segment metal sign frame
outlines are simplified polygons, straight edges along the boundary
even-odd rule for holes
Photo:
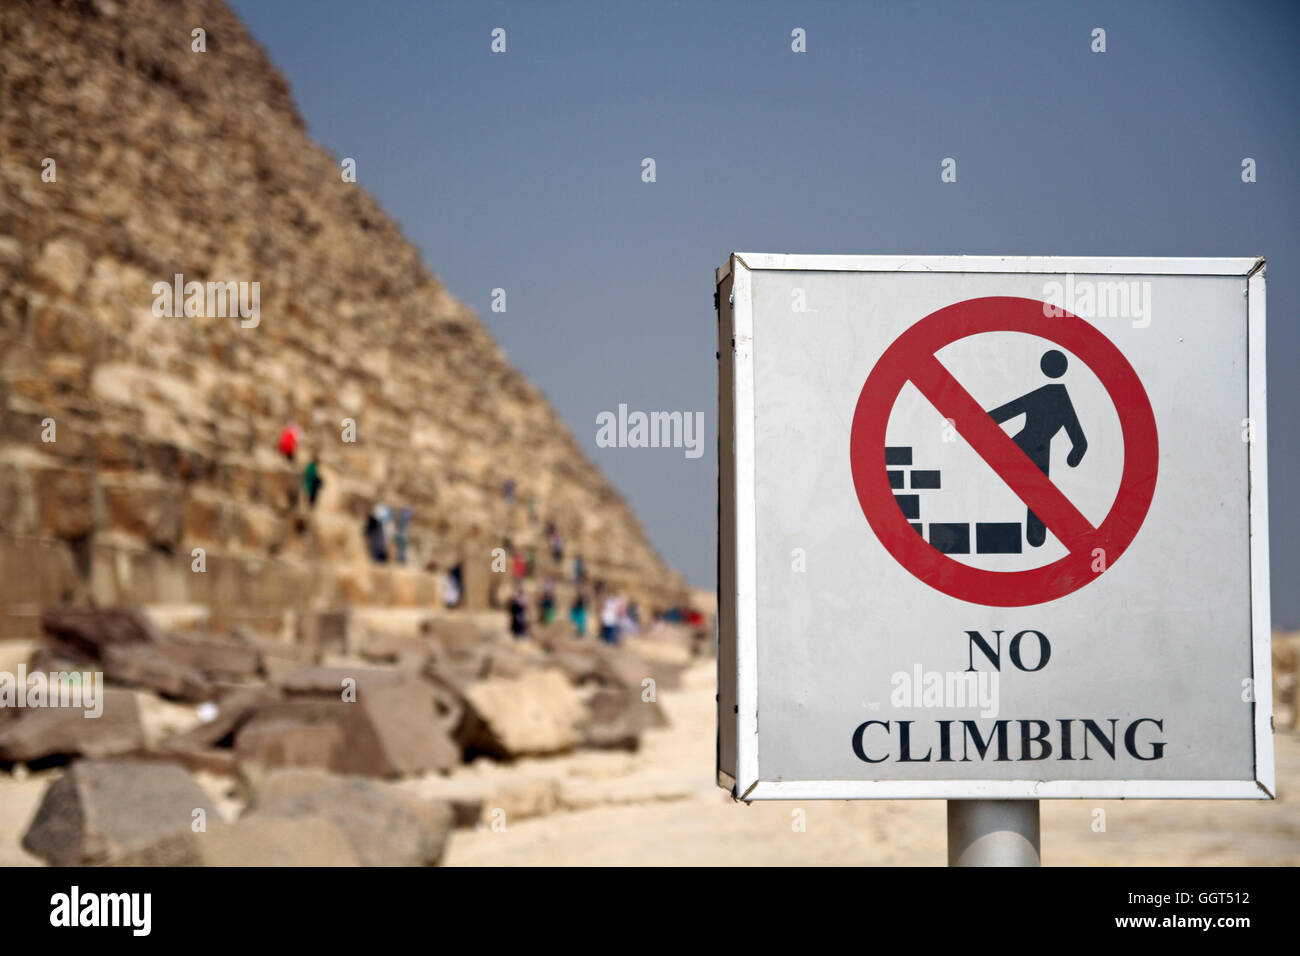
[[[1271,799],[1275,794],[1267,489],[1265,349],[1265,264],[1263,258],[1148,258],[806,255],[734,253],[716,275],[719,331],[718,784],[741,800],[792,799],[859,799],[1228,798]],[[1241,277],[1246,280],[1248,413],[1260,438],[1248,444],[1252,663],[1254,687],[1254,780],[791,780],[765,780],[758,759],[758,725],[755,456],[752,273],[762,270],[873,272],[1060,274]]]

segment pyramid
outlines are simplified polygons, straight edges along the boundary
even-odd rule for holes
[[[42,607],[61,600],[205,607],[219,625],[280,629],[299,611],[348,605],[423,609],[440,603],[440,579],[425,568],[463,565],[470,607],[484,608],[510,586],[497,551],[505,541],[535,555],[533,582],[570,579],[573,556],[583,555],[589,583],[599,578],[652,608],[686,601],[685,582],[657,556],[630,508],[594,465],[539,391],[517,371],[471,311],[448,293],[386,213],[307,133],[286,83],[231,9],[216,0],[49,3],[11,0],[0,6],[0,515],[0,637],[28,630]],[[412,510],[407,564],[375,564],[361,534],[366,516],[379,504]],[[301,469],[314,453],[326,482],[313,509],[301,494]],[[293,463],[277,450],[277,439],[290,422],[303,434]],[[563,563],[552,563],[544,536],[552,521],[566,543]],[[191,30],[202,26],[206,50],[196,52]]]

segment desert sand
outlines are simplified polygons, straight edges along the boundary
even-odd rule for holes
[[[489,794],[480,825],[455,831],[445,863],[452,866],[605,865],[943,865],[946,861],[945,806],[942,801],[895,801],[738,803],[714,785],[714,662],[703,660],[687,670],[680,690],[661,693],[657,706],[665,707],[670,726],[645,732],[639,753],[583,751],[561,757],[524,760],[505,765],[482,759],[455,772],[450,782],[468,792]],[[1272,801],[1046,801],[1041,812],[1044,865],[1130,866],[1300,865],[1300,740],[1295,733],[1278,733],[1276,741],[1279,799]],[[39,865],[40,861],[21,850],[20,841],[53,770],[16,778],[0,773],[0,865]],[[417,793],[446,795],[447,779],[424,778],[399,784]],[[220,797],[221,782],[205,778],[204,783]],[[1098,809],[1104,811],[1105,831],[1095,829]],[[234,816],[239,807],[223,800],[225,812]]]

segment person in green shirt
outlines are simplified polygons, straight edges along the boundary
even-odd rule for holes
[[[323,480],[320,474],[318,460],[314,456],[303,471],[303,487],[306,492],[310,506],[314,507],[318,493],[323,485]]]

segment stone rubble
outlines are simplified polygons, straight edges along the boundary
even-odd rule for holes
[[[266,667],[259,648],[233,635],[162,631],[137,609],[57,606],[44,615],[47,644],[33,648],[32,662],[50,659],[104,674],[102,717],[88,719],[80,709],[32,707],[0,716],[0,764],[68,765],[51,783],[23,844],[29,852],[57,864],[221,865],[276,860],[315,865],[432,865],[440,859],[454,826],[480,825],[502,802],[500,786],[486,793],[449,779],[447,792],[420,798],[397,784],[452,774],[468,761],[511,762],[583,749],[636,751],[644,731],[667,723],[646,687],[675,687],[690,662],[686,629],[663,624],[620,648],[552,633],[543,640],[518,642],[499,629],[448,627],[395,643],[416,651],[417,666],[378,662],[395,642],[370,641],[366,657],[326,654],[290,671]],[[561,807],[555,793],[523,785],[505,791],[510,809],[529,816]],[[195,781],[200,774],[218,780],[248,808],[238,819],[224,819]],[[190,688],[158,679],[166,662],[191,669],[189,680],[211,696],[197,703]],[[151,666],[124,670],[111,655],[127,648]],[[211,815],[212,829],[192,830],[192,812],[200,807]],[[254,852],[258,840],[268,845],[264,859]]]

